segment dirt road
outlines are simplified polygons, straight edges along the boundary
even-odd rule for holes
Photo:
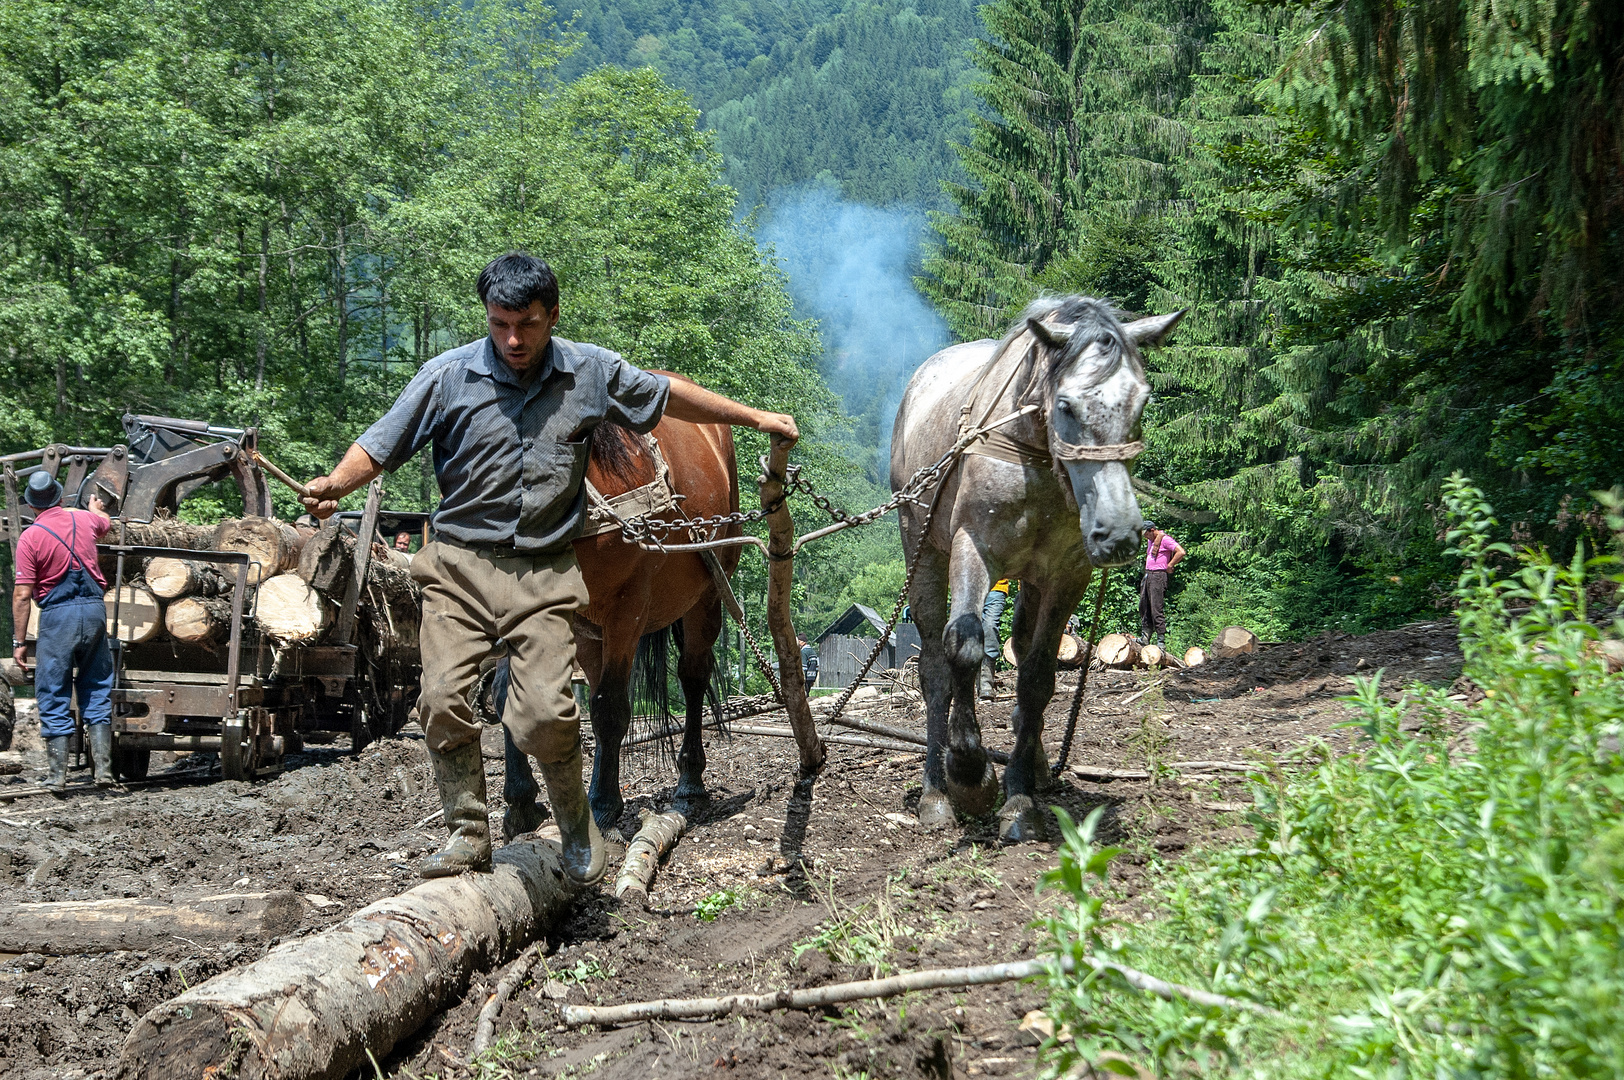
[[[986,1076],[1032,1074],[1035,1038],[1018,1029],[1023,1015],[1043,1004],[1040,990],[1020,985],[924,993],[884,1005],[598,1031],[562,1030],[558,1005],[803,986],[916,967],[982,963],[1031,956],[1039,941],[1030,923],[1053,898],[1033,896],[1036,879],[1055,862],[1052,844],[999,848],[991,820],[928,834],[915,825],[919,757],[834,745],[808,814],[792,803],[793,744],[787,740],[715,735],[708,746],[713,804],[656,877],[650,913],[622,906],[604,890],[580,904],[550,942],[544,965],[503,1011],[490,1075],[693,1076]],[[304,897],[303,935],[416,882],[412,861],[442,841],[438,823],[422,824],[438,807],[421,741],[408,735],[351,755],[341,747],[311,747],[278,778],[252,785],[188,777],[185,758],[162,781],[132,793],[26,797],[0,806],[0,899],[24,901],[141,897],[178,901],[221,892],[290,889]],[[1095,672],[1071,761],[1114,769],[1185,760],[1259,761],[1319,739],[1339,751],[1351,742],[1337,697],[1351,690],[1350,675],[1387,668],[1386,686],[1453,681],[1460,667],[1452,623],[1432,623],[1360,637],[1331,636],[1211,664],[1126,700],[1157,681],[1147,673]],[[189,985],[261,954],[273,941],[206,946],[178,939],[162,949],[65,958],[0,953],[0,1077],[102,1077],[139,1014]],[[1245,834],[1242,775],[1197,783],[1064,780],[1051,798],[1078,818],[1104,803],[1113,840],[1129,848],[1119,865],[1119,906],[1129,912],[1145,866]],[[492,973],[381,1064],[389,1077],[473,1076],[467,1057],[478,1013],[499,973]],[[647,752],[627,768],[627,835],[641,807],[664,808],[674,781],[670,764]],[[26,767],[0,785],[37,782],[44,760],[25,714],[9,759]],[[1055,758],[1074,676],[1065,676],[1049,713],[1047,750]],[[1009,747],[1007,698],[982,709],[989,745]],[[923,730],[913,707],[872,705],[870,718]],[[493,813],[500,813],[500,760],[491,760]],[[785,855],[798,849],[808,857],[804,870]]]

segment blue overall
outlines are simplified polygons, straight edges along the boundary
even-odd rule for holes
[[[73,690],[77,688],[81,717],[86,725],[110,723],[114,665],[106,634],[107,613],[102,588],[79,557],[73,545],[37,522],[34,526],[43,529],[70,550],[70,568],[40,604],[35,683],[42,737],[49,738],[73,735],[74,725],[70,712]],[[76,520],[70,535],[76,539]]]

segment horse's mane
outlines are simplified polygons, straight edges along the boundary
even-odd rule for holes
[[[610,421],[602,421],[591,430],[590,459],[600,472],[624,485],[623,490],[631,490],[647,482],[640,465],[644,452],[642,442],[630,430]]]
[[[1000,361],[1017,340],[1031,332],[1030,323],[1035,321],[1057,329],[1070,330],[1069,340],[1058,350],[1046,349],[1049,363],[1034,365],[1033,380],[1043,379],[1044,400],[1051,398],[1059,375],[1065,371],[1095,343],[1102,344],[1107,354],[1107,362],[1089,379],[1092,386],[1113,376],[1124,362],[1131,364],[1138,375],[1143,376],[1143,364],[1137,345],[1125,333],[1118,311],[1107,301],[1090,297],[1073,295],[1041,297],[1031,302],[1005,333],[995,354]]]

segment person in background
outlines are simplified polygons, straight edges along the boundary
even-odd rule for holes
[[[112,524],[99,497],[91,497],[89,510],[61,508],[62,487],[53,476],[42,470],[30,475],[23,499],[38,511],[35,521],[22,532],[17,545],[15,584],[12,605],[14,630],[13,658],[22,667],[26,654],[24,639],[32,602],[39,604],[35,682],[42,736],[47,746],[48,786],[56,791],[65,788],[68,748],[75,725],[70,710],[75,688],[93,763],[95,784],[113,787],[111,710],[114,664],[106,634],[106,582],[99,566],[96,543]]]
[[[1141,627],[1140,644],[1150,644],[1153,636],[1156,645],[1164,648],[1167,625],[1164,609],[1164,599],[1170,573],[1185,557],[1186,551],[1174,538],[1162,531],[1153,522],[1145,521],[1144,526],[1144,539],[1146,547],[1145,571],[1140,586],[1140,619]]]
[[[815,686],[819,670],[819,654],[816,646],[808,643],[804,638],[797,637],[797,640],[800,650],[804,679],[808,688]]]
[[[394,537],[394,550],[410,556],[411,550],[411,541],[412,537],[410,532],[401,529]]]
[[[984,638],[984,657],[978,682],[978,694],[981,699],[990,700],[995,696],[995,666],[1002,653],[1002,643],[999,637],[999,626],[1008,602],[1011,583],[1007,578],[995,582],[984,599],[982,615]]]

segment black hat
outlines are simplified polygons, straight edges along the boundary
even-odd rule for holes
[[[1142,521],[1142,531],[1159,530],[1159,528],[1153,521],[1147,520]]]
[[[29,477],[23,499],[33,508],[42,510],[58,505],[62,496],[62,487],[50,473],[44,470],[33,472]]]

